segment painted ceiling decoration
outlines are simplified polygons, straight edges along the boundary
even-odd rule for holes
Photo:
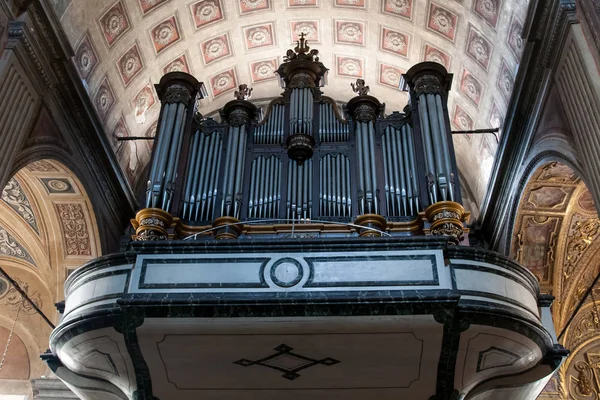
[[[153,135],[160,108],[153,86],[168,71],[184,71],[192,74],[207,85],[209,96],[202,101],[200,111],[205,115],[219,109],[230,99],[238,85],[244,83],[255,86],[254,98],[261,100],[279,96],[280,90],[275,72],[286,50],[303,32],[311,45],[319,49],[322,60],[330,70],[326,94],[341,101],[348,101],[353,95],[349,83],[358,78],[366,79],[374,94],[393,109],[405,104],[407,97],[398,87],[402,74],[419,61],[433,61],[441,63],[455,75],[449,105],[453,127],[462,130],[500,126],[510,97],[523,46],[520,36],[529,1],[509,0],[417,1],[413,0],[206,0],[187,2],[172,0],[107,0],[92,2],[53,0],[56,13],[74,49],[74,62],[123,168],[131,183],[149,158],[150,146],[137,142],[118,142],[115,137]],[[482,199],[495,150],[495,139],[479,136],[458,137],[455,142],[459,165],[477,200]]]
[[[582,180],[566,165],[553,162],[541,166],[531,177],[522,195],[513,231],[512,256],[528,269],[539,279],[542,291],[556,296],[553,307],[553,318],[558,334],[564,330],[564,336],[558,341],[572,351],[570,356],[544,390],[539,399],[575,399],[579,400],[596,398],[600,392],[600,375],[597,366],[600,359],[600,342],[597,337],[600,332],[600,289],[597,285],[569,324],[571,318],[600,270],[598,262],[600,255],[600,222],[592,196]]]

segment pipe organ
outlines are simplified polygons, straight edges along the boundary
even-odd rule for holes
[[[366,236],[430,234],[451,236],[458,242],[464,241],[466,213],[460,204],[460,187],[455,187],[454,178],[457,174],[446,103],[452,77],[441,65],[427,62],[419,64],[405,74],[402,87],[410,93],[410,103],[403,112],[385,113],[385,106],[369,93],[369,88],[361,78],[351,87],[356,94],[342,109],[320,90],[328,69],[318,60],[318,51],[309,49],[303,36],[294,50],[289,50],[278,71],[284,91],[281,97],[271,101],[265,110],[260,110],[248,99],[252,90],[243,84],[220,112],[220,121],[194,114],[193,99],[201,98],[203,85],[189,75],[179,72],[166,74],[157,86],[162,106],[148,183],[145,207],[139,212],[134,224],[138,241],[197,234],[198,239],[237,238],[241,235],[278,234],[296,223],[318,235],[333,233]]]

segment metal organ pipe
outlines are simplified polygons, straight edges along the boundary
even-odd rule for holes
[[[184,104],[178,102],[174,126],[171,136],[171,146],[170,150],[162,188],[163,194],[162,204],[161,208],[166,210],[170,208],[170,206],[174,192],[174,182],[176,170],[178,163],[182,144],[183,130],[185,126],[185,114],[186,110]]]
[[[291,133],[297,133],[312,134],[313,106],[312,108],[313,100],[313,96],[311,88],[296,88],[292,90],[290,98],[290,122]]]
[[[351,213],[351,203],[350,182],[349,175],[350,165],[348,157],[340,153],[328,154],[319,159],[320,167],[319,197],[320,209],[320,215],[323,217],[349,217]]]
[[[165,104],[164,106],[163,117],[157,133],[158,139],[155,152],[156,156],[156,160],[152,164],[148,183],[147,194],[146,207],[158,207],[159,203],[159,198],[161,191],[162,180],[164,173],[164,165],[163,161],[166,157],[170,140],[172,121],[174,115],[173,110],[177,104]]]
[[[375,165],[374,140],[374,127],[371,121],[367,122],[357,121],[356,125],[357,139],[357,150],[359,161],[359,191],[363,192],[360,214],[373,213],[378,213],[377,196],[377,186]]]
[[[254,144],[279,144],[283,142],[284,122],[284,106],[277,104],[273,104],[268,114],[267,120],[264,124],[256,126],[254,133]]]
[[[313,164],[312,159],[304,162],[302,166],[293,160],[288,160],[288,186],[287,188],[288,198],[286,206],[286,214],[289,219],[312,219],[312,180]]]
[[[259,156],[252,161],[251,170],[251,177],[248,218],[277,218],[278,214],[280,198],[280,167],[281,163],[278,157],[274,156],[267,157]]]
[[[412,129],[409,124],[404,124],[400,129],[390,126],[386,127],[382,140],[384,160],[384,171],[387,206],[387,212],[388,216],[412,216],[418,213],[419,209],[419,205],[417,181],[415,178],[416,168]]]
[[[427,105],[426,94],[419,96],[418,106],[420,125],[421,125],[422,137],[425,153],[425,160],[429,194],[431,204],[438,202],[438,196],[436,166],[430,128],[430,119]]]
[[[443,161],[446,173],[446,177],[448,190],[448,196],[447,200],[454,201],[454,185],[452,173],[452,169],[450,157],[450,152],[448,144],[447,135],[445,134],[446,130],[443,108],[440,95],[435,95],[436,115],[439,126],[440,138],[442,145],[442,153]]]
[[[341,142],[349,140],[349,135],[348,124],[343,123],[336,117],[333,106],[330,102],[324,102],[319,105],[320,116],[319,131],[320,142]]]
[[[223,187],[223,198],[221,208],[221,215],[226,216],[231,216],[239,219],[240,215],[240,203],[242,195],[243,175],[243,167],[245,160],[247,135],[245,124],[238,127],[230,127],[227,149],[228,153],[228,161],[225,165],[225,169]]]
[[[194,134],[191,141],[190,158],[184,190],[183,203],[184,204],[182,218],[188,220],[196,220],[205,221],[213,218],[217,191],[219,168],[222,151],[222,140],[220,135],[217,131],[207,134],[198,129]]]

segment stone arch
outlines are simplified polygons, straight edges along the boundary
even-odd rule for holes
[[[0,200],[0,266],[19,286],[50,321],[55,324],[59,318],[54,304],[64,299],[64,281],[71,271],[102,254],[96,211],[87,189],[88,183],[79,178],[80,169],[76,166],[72,169],[68,166],[74,163],[57,161],[67,156],[54,148],[52,157],[44,158],[40,156],[51,151],[50,146],[43,151],[24,153],[15,166],[15,171],[4,188]],[[14,379],[27,380],[22,384],[29,385],[29,378],[38,378],[46,373],[47,368],[38,356],[48,348],[48,341],[52,328],[6,279],[0,275],[0,288],[9,287],[5,294],[0,289],[0,351],[4,350],[5,343],[1,334],[3,329],[10,330],[16,317],[14,335],[18,335],[27,352],[20,355],[28,362],[16,360],[15,365],[27,365],[29,369],[26,378],[24,372]]]

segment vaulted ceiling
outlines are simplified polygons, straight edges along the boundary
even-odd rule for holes
[[[585,399],[596,398],[600,392],[600,374],[597,369],[600,353],[600,285],[588,292],[600,270],[599,256],[600,252],[600,221],[590,192],[583,181],[567,165],[553,162],[541,166],[532,174],[521,198],[513,230],[512,257],[531,271],[539,279],[542,292],[551,293],[556,297],[553,306],[553,318],[560,343],[571,351],[571,355],[543,392],[539,399]],[[584,304],[578,311],[578,305],[585,297]]]
[[[125,171],[132,182],[148,158],[150,147],[147,143],[117,142],[115,137],[153,135],[160,108],[153,86],[165,72],[180,70],[189,72],[205,83],[210,96],[202,102],[200,110],[204,115],[221,107],[232,98],[232,92],[241,82],[254,86],[254,98],[277,97],[281,91],[274,73],[287,49],[292,47],[300,32],[305,32],[311,46],[320,50],[321,59],[330,70],[329,83],[324,92],[340,101],[348,101],[353,95],[349,84],[357,78],[365,78],[374,96],[387,103],[387,110],[402,110],[408,97],[398,89],[401,74],[418,62],[426,60],[442,63],[455,75],[449,106],[453,127],[460,130],[501,126],[523,49],[521,36],[528,0],[454,0],[450,1],[400,0],[215,0],[188,1],[168,0],[103,0],[99,1],[51,0],[68,38],[75,51],[74,62]],[[495,137],[467,136],[455,140],[461,172],[478,201],[483,196],[496,145]]]

